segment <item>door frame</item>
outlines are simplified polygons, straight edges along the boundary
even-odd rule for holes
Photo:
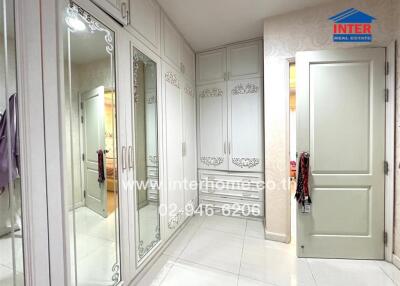
[[[394,228],[394,197],[395,187],[394,183],[395,179],[395,135],[396,95],[396,41],[394,41],[385,47],[386,51],[386,61],[388,65],[386,68],[386,87],[388,90],[388,100],[386,103],[386,111],[385,115],[386,119],[385,128],[386,132],[385,139],[385,161],[388,162],[388,172],[384,179],[385,183],[385,203],[384,226],[386,239],[384,252],[386,261],[393,262],[396,266],[400,268],[400,257],[393,254]],[[295,63],[295,58],[288,58],[284,70],[286,95],[285,99],[286,115],[287,121],[289,124],[289,66],[291,63]],[[288,205],[289,203],[287,218],[289,222],[287,228],[288,240],[290,243],[291,237],[291,206],[292,200],[289,185],[288,186]],[[287,164],[285,165],[287,181],[289,182],[289,167],[287,166],[289,163],[289,155],[287,155],[286,158]],[[286,134],[288,139],[290,136],[289,125],[287,123]],[[287,154],[289,154],[290,146],[288,141],[286,145]]]

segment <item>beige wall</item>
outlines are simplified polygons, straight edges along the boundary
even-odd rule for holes
[[[394,19],[398,20],[400,13],[395,14],[395,6],[399,6],[398,0],[341,0],[326,4],[266,19],[264,25],[264,55],[265,77],[265,154],[266,158],[265,162],[267,187],[266,192],[266,234],[268,238],[287,242],[290,237],[290,199],[288,185],[289,150],[288,121],[289,99],[287,59],[295,57],[297,51],[330,49],[335,48],[348,48],[356,46],[365,46],[366,44],[333,43],[332,38],[332,25],[328,18],[348,8],[354,8],[359,9],[377,18],[373,30],[374,41],[371,46],[385,46],[393,40],[395,32],[394,25]],[[275,182],[275,187],[267,182]]]

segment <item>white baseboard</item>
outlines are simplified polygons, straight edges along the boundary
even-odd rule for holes
[[[400,269],[400,258],[394,254],[392,256],[392,262],[396,267]]]
[[[265,231],[265,238],[266,240],[270,240],[285,243],[289,243],[290,241],[290,237],[288,235],[280,233],[276,233],[267,231]]]

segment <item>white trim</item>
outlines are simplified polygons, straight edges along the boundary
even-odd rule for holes
[[[42,78],[42,61],[40,21],[41,17],[39,0],[15,0],[16,36],[18,92],[20,112],[20,138],[22,202],[24,258],[25,286],[43,285],[50,285],[49,247],[48,238],[48,225],[46,173],[44,130],[44,120]]]
[[[400,259],[397,255],[393,254],[392,257],[392,262],[394,265],[395,266],[400,269]]]
[[[393,240],[394,236],[393,232],[394,226],[394,192],[395,184],[394,186],[395,174],[395,133],[396,93],[396,42],[394,41],[387,46],[386,53],[386,60],[389,64],[389,73],[386,77],[386,87],[389,91],[389,100],[386,104],[386,134],[385,159],[389,165],[389,170],[388,175],[385,176],[385,231],[387,234],[387,243],[385,246],[385,260],[391,262],[393,254]]]
[[[290,241],[290,233],[289,231],[289,235],[284,234],[280,233],[276,233],[267,231],[265,231],[265,238],[266,240],[270,240],[285,243],[289,243]]]
[[[47,195],[48,199],[48,214],[50,267],[50,279],[52,285],[63,285],[68,279],[68,274],[66,262],[68,254],[64,234],[69,232],[66,231],[64,193],[64,181],[62,163],[62,141],[61,126],[62,114],[60,111],[60,98],[55,94],[60,94],[60,88],[64,87],[61,83],[62,78],[58,70],[58,62],[60,58],[59,52],[57,35],[59,34],[58,7],[59,1],[47,0],[41,0],[41,4],[42,56],[44,105],[45,135],[46,169],[47,184],[49,191]]]

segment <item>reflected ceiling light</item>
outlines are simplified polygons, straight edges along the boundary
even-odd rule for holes
[[[86,26],[81,20],[74,16],[68,15],[65,18],[65,20],[68,26],[74,31],[82,31],[86,30]]]

